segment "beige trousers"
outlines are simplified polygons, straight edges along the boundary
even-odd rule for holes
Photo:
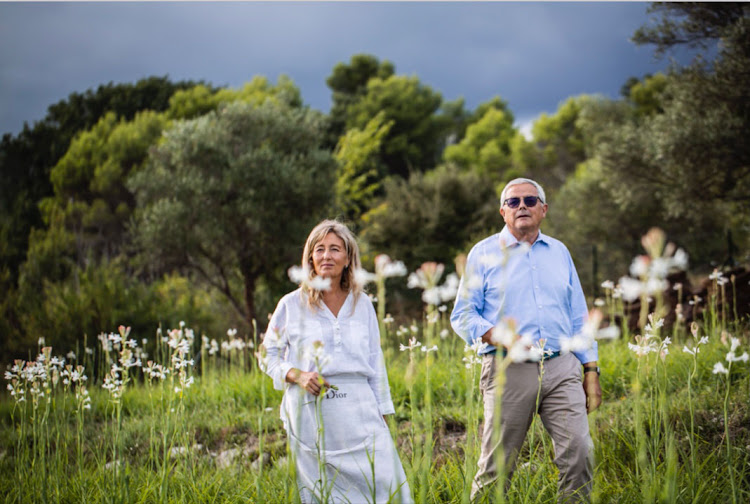
[[[593,476],[593,443],[590,436],[586,410],[586,399],[582,385],[581,364],[573,354],[566,354],[543,362],[543,373],[540,363],[512,363],[507,367],[505,384],[502,396],[499,444],[493,427],[496,410],[495,399],[496,395],[495,354],[488,354],[483,357],[480,386],[484,401],[484,421],[480,456],[471,494],[472,500],[486,487],[497,479],[496,450],[502,444],[508,482],[515,468],[517,456],[523,444],[535,412],[539,414],[545,428],[552,438],[555,455],[554,461],[559,470],[558,487],[558,502],[589,502]],[[541,392],[538,386],[541,374]]]

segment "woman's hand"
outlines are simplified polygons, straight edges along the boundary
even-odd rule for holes
[[[287,374],[287,381],[296,384],[314,396],[318,396],[321,392],[324,386],[329,388],[331,387],[330,383],[316,372],[306,372],[295,369],[291,369]]]

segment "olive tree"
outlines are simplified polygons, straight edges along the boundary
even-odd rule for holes
[[[146,167],[131,177],[129,185],[134,192],[139,206],[133,228],[135,240],[151,271],[162,272],[177,269],[193,272],[224,295],[249,325],[256,316],[255,294],[259,281],[279,282],[289,264],[298,262],[304,238],[316,219],[329,207],[334,185],[335,162],[330,153],[322,148],[324,122],[321,114],[309,109],[294,108],[267,101],[260,106],[238,102],[230,104],[196,119],[176,122],[173,127],[165,132],[159,145],[152,150]]]

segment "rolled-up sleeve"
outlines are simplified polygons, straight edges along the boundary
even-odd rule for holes
[[[475,246],[468,255],[465,272],[461,279],[457,295],[450,319],[453,330],[471,346],[489,330],[496,325],[482,316],[484,305],[484,291],[485,277],[480,258],[480,254]],[[489,346],[488,350],[495,347]]]

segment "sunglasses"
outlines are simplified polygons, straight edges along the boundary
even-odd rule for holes
[[[525,206],[528,207],[533,207],[542,199],[537,196],[526,196],[522,198],[516,197],[507,198],[504,203],[504,204],[513,209],[518,208],[522,199]]]

